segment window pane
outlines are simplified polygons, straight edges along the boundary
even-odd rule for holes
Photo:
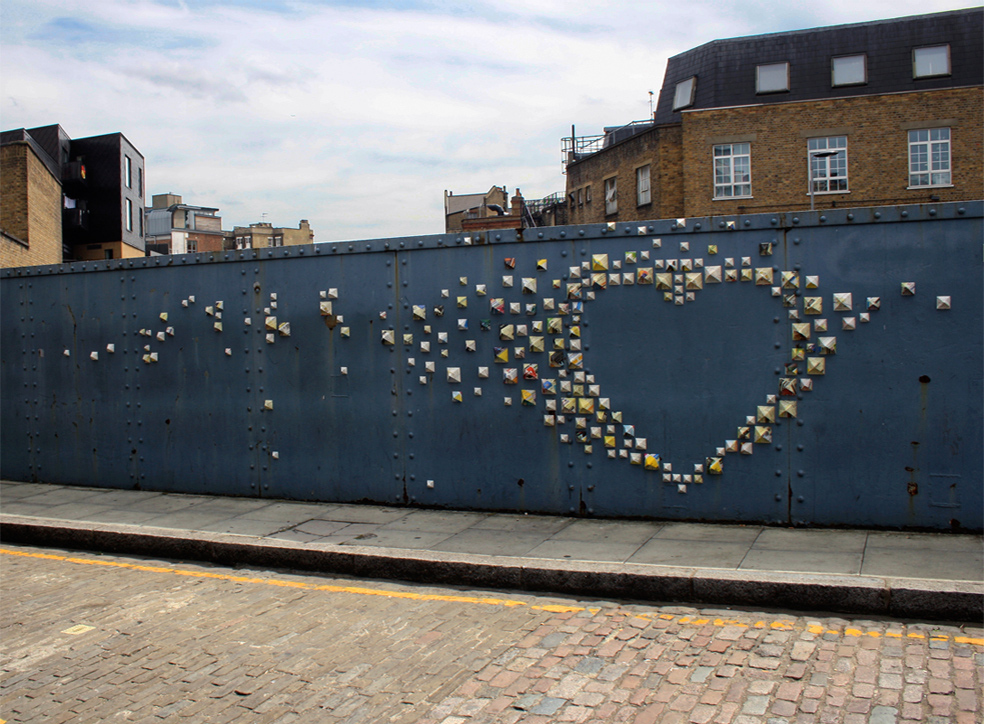
[[[949,58],[949,45],[935,46],[914,49],[914,77],[918,78],[931,76],[950,75]]]
[[[856,55],[854,56],[845,56],[832,59],[832,66],[833,86],[862,84],[866,82],[866,55]]]
[[[694,94],[696,82],[696,77],[689,78],[676,84],[673,106],[674,111],[688,106],[693,103]]]
[[[756,89],[756,93],[763,93],[781,91],[785,91],[789,89],[788,76],[788,62],[774,64],[762,65],[757,66]]]

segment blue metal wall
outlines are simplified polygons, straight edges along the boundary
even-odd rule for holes
[[[982,528],[982,202],[569,227],[382,240],[4,270],[2,274],[2,429],[0,473],[6,479],[187,492],[596,515],[837,525]]]

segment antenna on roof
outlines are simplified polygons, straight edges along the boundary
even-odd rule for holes
[[[654,105],[653,107],[654,99],[654,93],[651,89],[649,92],[650,118],[654,116]]]

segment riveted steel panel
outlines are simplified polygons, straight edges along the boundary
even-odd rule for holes
[[[499,231],[3,270],[2,276],[3,474],[6,478],[191,492],[575,514],[807,524],[981,528],[981,203],[848,210]]]

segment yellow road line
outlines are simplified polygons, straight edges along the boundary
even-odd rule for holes
[[[601,608],[557,604],[531,605],[522,600],[485,597],[427,594],[403,591],[352,586],[322,585],[298,581],[242,576],[160,566],[152,566],[116,561],[82,558],[0,548],[0,554],[19,557],[41,559],[146,572],[160,573],[207,579],[336,593],[377,596],[420,601],[451,602],[523,608],[554,613],[576,613],[586,611],[596,615]],[[637,619],[670,621],[683,625],[750,628],[790,631],[797,629],[795,621],[786,620],[756,621],[752,623],[716,618],[715,619],[653,613],[634,615]],[[984,638],[895,631],[863,631],[853,628],[846,628],[842,631],[833,630],[814,624],[808,624],[803,629],[818,635],[827,634],[850,637],[873,637],[927,639],[967,644],[984,647]]]

